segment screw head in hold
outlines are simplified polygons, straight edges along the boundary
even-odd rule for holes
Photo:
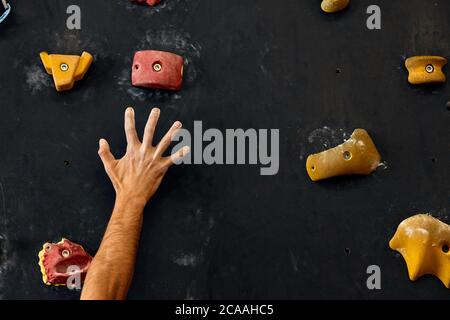
[[[68,64],[64,63],[63,62],[60,66],[61,71],[65,72],[69,70],[69,68]]]
[[[434,71],[434,66],[430,64],[426,66],[426,72],[429,73],[433,73]]]
[[[67,249],[62,251],[62,256],[66,258],[70,256],[70,253]]]
[[[153,65],[153,70],[156,72],[160,72],[162,69],[162,65],[158,62]]]

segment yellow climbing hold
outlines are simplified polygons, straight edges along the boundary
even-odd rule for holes
[[[57,92],[70,90],[73,88],[75,81],[81,80],[87,72],[93,61],[93,56],[87,52],[83,52],[81,56],[71,55],[59,55],[53,54],[49,55],[47,52],[43,52],[39,55],[48,74],[53,75],[55,85]]]
[[[389,244],[390,248],[399,252],[404,258],[408,268],[409,278],[413,281],[424,275],[433,275],[439,278],[446,287],[450,289],[450,255],[449,251],[450,237],[450,226],[435,218],[429,215],[422,214],[418,214],[403,221],[399,226],[394,236]]]
[[[408,82],[413,85],[422,84],[443,83],[446,81],[446,77],[442,70],[442,69],[447,63],[447,59],[439,56],[416,56],[408,58],[405,62],[405,65],[409,72]]]
[[[343,10],[349,5],[350,1],[351,0],[323,0],[321,4],[321,7],[324,12],[329,13],[333,13],[338,12]]]
[[[372,140],[366,130],[362,129],[356,129],[349,140],[342,144],[336,147],[317,154],[311,155],[307,158],[306,164],[306,168],[311,180],[316,181],[338,176],[355,174],[360,175],[369,175],[380,165],[381,157]]]

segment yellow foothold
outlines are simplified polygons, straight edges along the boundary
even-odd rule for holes
[[[402,255],[406,262],[410,279],[414,281],[424,275],[433,275],[439,278],[446,287],[450,289],[450,255],[449,251],[450,239],[450,226],[435,218],[429,215],[423,214],[418,214],[403,221],[399,226],[394,236],[389,244],[390,248],[397,251]]]
[[[87,72],[93,61],[93,56],[87,52],[83,52],[81,56],[71,55],[59,55],[53,54],[49,55],[46,51],[39,54],[47,73],[53,76],[55,87],[58,92],[70,90],[73,88],[75,81],[81,80]]]
[[[321,4],[321,7],[324,12],[329,13],[335,13],[343,10],[349,5],[350,1],[351,0],[323,0]]]
[[[342,144],[336,147],[317,154],[311,155],[307,158],[306,167],[308,174],[312,181],[316,181],[338,176],[355,174],[360,175],[369,175],[380,165],[381,157],[372,140],[366,130],[362,129],[356,129],[349,140]]]
[[[439,56],[416,56],[408,58],[405,62],[405,65],[409,73],[408,82],[413,85],[422,84],[444,83],[446,81],[446,77],[442,70],[442,69],[447,63],[447,59]]]

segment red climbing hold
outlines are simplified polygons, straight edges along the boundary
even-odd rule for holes
[[[62,239],[59,243],[47,243],[43,245],[43,249],[39,253],[39,266],[40,266],[43,278],[43,282],[48,285],[62,286],[66,285],[70,276],[77,275],[81,276],[81,280],[83,283],[92,260],[92,258],[81,246],[66,239]]]
[[[133,86],[177,91],[181,89],[183,81],[183,74],[184,60],[182,56],[167,52],[147,50],[149,51],[140,51],[135,53],[132,70],[132,84]]]
[[[150,6],[154,6],[160,3],[162,1],[160,0],[131,0],[131,1],[140,3],[144,4],[145,3]]]

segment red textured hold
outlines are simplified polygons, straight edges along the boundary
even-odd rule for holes
[[[162,1],[160,0],[131,0],[131,1],[140,3],[144,4],[145,3],[150,6],[154,6],[160,3]]]
[[[182,56],[167,52],[148,50],[150,51],[140,51],[135,53],[132,70],[132,84],[133,86],[177,91],[181,89],[183,81],[183,76],[184,60]]]
[[[83,247],[66,239],[62,239],[62,241],[58,243],[45,243],[42,250],[39,254],[39,264],[41,268],[44,283],[48,285],[65,286],[69,277],[79,274],[83,283],[92,260],[92,258],[83,248]],[[74,271],[70,267],[77,267]]]

